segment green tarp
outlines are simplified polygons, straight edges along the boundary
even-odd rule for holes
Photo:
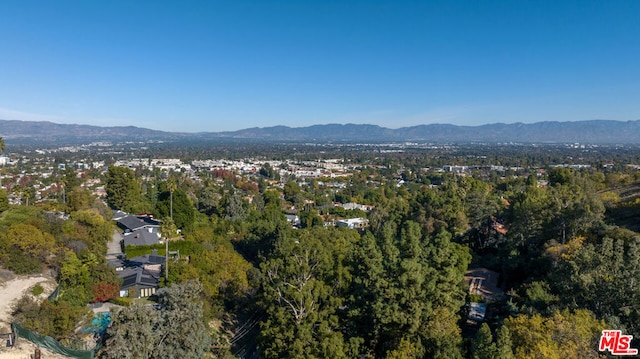
[[[27,340],[41,347],[69,357],[81,359],[93,359],[97,348],[93,350],[78,350],[65,347],[52,337],[44,336],[23,327],[16,323],[12,323],[12,331],[19,337]]]
[[[52,301],[57,299],[61,288],[61,285],[58,285],[54,291],[49,295],[47,299],[48,301]]]

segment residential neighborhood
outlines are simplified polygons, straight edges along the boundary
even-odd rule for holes
[[[584,146],[548,147],[554,154],[551,158],[537,146],[508,148],[479,146],[472,149],[453,146],[350,146],[351,156],[337,156],[345,146],[323,147],[322,153],[294,151],[268,156],[203,157],[201,148],[184,159],[156,156],[137,156],[144,148],[133,143],[125,150],[102,146],[5,153],[8,158],[0,168],[0,266],[19,275],[40,274],[56,287],[30,288],[11,313],[16,333],[35,333],[55,338],[58,353],[72,349],[107,358],[116,358],[121,345],[135,346],[118,332],[142,332],[158,318],[158,334],[172,335],[170,322],[188,328],[198,326],[203,337],[189,344],[186,337],[175,337],[169,342],[177,348],[194,344],[214,357],[281,357],[295,348],[283,338],[313,336],[310,313],[319,326],[332,328],[310,346],[318,349],[327,341],[343,344],[330,350],[340,357],[346,342],[369,343],[348,350],[383,354],[396,349],[377,346],[373,343],[402,343],[397,333],[411,332],[417,343],[431,342],[435,318],[451,332],[439,344],[466,356],[489,327],[513,339],[512,345],[501,344],[509,352],[528,346],[517,334],[529,330],[537,315],[552,315],[543,320],[570,321],[575,326],[603,327],[587,297],[582,297],[580,311],[566,312],[567,298],[587,292],[571,290],[580,282],[567,269],[581,267],[585,274],[598,279],[602,264],[612,262],[604,248],[615,245],[634,254],[634,233],[640,230],[635,213],[640,177],[635,150]],[[623,318],[619,302],[633,309],[629,294],[612,296],[607,312]],[[407,315],[421,320],[418,327],[407,326]],[[584,264],[576,258],[598,258],[596,263]],[[627,269],[634,257],[619,258]],[[433,354],[436,346],[422,349],[427,357]],[[408,303],[404,311],[395,304]]]

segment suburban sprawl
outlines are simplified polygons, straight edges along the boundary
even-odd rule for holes
[[[22,350],[46,350],[52,357],[107,358],[605,358],[599,347],[603,330],[616,330],[640,339],[640,147],[634,145],[501,143],[484,144],[403,142],[361,143],[227,141],[182,143],[178,141],[104,141],[56,147],[2,141],[0,164],[0,287],[6,301],[0,304],[0,335],[8,344],[0,350],[0,358]],[[628,348],[640,347],[634,338]]]

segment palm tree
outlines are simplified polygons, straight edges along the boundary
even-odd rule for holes
[[[175,235],[175,225],[173,221],[173,193],[176,188],[176,183],[174,178],[171,175],[167,180],[167,188],[170,193],[170,226],[167,222],[167,227],[174,231],[171,234],[171,236]],[[168,261],[169,255],[168,244],[170,235],[167,234],[165,240],[166,251],[165,252],[165,282],[169,281],[168,280]]]
[[[176,187],[176,182],[174,178],[170,176],[167,180],[167,189],[169,190],[170,194],[170,217],[172,221],[173,219],[173,192],[175,191]]]
[[[169,249],[168,242],[169,244],[169,239],[174,237],[177,231],[175,224],[171,218],[164,218],[162,222],[161,228],[161,232],[165,242],[165,284],[169,285],[168,284],[168,270],[169,268],[168,263],[169,253]]]
[[[5,148],[5,143],[3,137],[0,137],[0,154],[2,154]],[[1,179],[2,176],[0,171],[0,187],[2,186]]]

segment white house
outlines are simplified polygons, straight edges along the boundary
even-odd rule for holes
[[[353,218],[349,219],[340,220],[336,223],[338,227],[343,227],[353,229],[363,229],[369,226],[369,222],[368,219],[360,218]]]

